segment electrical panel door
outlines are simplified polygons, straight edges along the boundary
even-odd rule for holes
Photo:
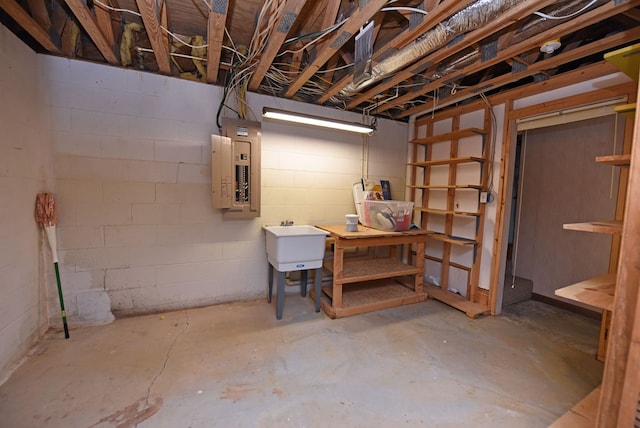
[[[223,210],[223,217],[228,218],[247,218],[260,216],[260,191],[261,127],[259,122],[255,122],[237,119],[223,118],[222,123],[222,136],[212,135],[212,203],[214,208]]]

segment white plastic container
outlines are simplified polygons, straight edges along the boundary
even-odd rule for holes
[[[404,231],[409,229],[412,221],[413,207],[414,203],[409,201],[383,200],[363,200],[361,208],[360,221],[363,225],[377,229],[389,231]]]
[[[326,237],[329,233],[313,226],[307,225],[293,225],[291,226],[264,226],[266,233],[266,246],[268,261],[277,271],[284,272],[299,270],[315,269],[322,266],[325,248]]]

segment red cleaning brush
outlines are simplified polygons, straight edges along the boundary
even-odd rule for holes
[[[53,257],[57,286],[65,337],[65,339],[69,339],[69,333],[66,316],[58,264],[55,226],[57,222],[55,201],[53,194],[47,193],[38,193],[36,201],[35,218],[37,223],[45,230]]]

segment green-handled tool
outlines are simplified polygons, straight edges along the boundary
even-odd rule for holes
[[[49,193],[38,193],[36,201],[35,218],[37,223],[45,229],[50,248],[52,253],[56,277],[58,294],[65,336],[65,340],[69,338],[69,333],[66,316],[58,264],[56,237],[56,233],[55,228],[57,220],[55,201],[53,194]]]

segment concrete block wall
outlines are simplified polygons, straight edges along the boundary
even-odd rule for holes
[[[35,197],[38,192],[50,190],[52,184],[51,155],[51,144],[43,112],[37,95],[36,76],[37,55],[16,38],[10,31],[0,25],[0,92],[2,96],[2,111],[0,115],[0,327],[0,383],[9,374],[12,368],[48,327],[47,304],[57,304],[56,288],[47,291],[47,273],[51,271],[51,256],[43,233],[39,231],[34,218]]]
[[[51,135],[55,152],[55,171],[59,217],[60,256],[70,318],[74,322],[102,322],[118,316],[205,305],[234,300],[262,298],[266,295],[267,266],[262,226],[289,219],[298,224],[343,223],[345,214],[354,212],[351,185],[363,175],[391,180],[394,198],[403,199],[407,126],[381,119],[377,133],[369,138],[344,133],[270,122],[262,122],[262,216],[254,219],[226,220],[211,205],[210,134],[218,134],[216,115],[221,93],[221,88],[189,81],[48,56],[39,56],[37,74],[41,100],[51,119]],[[263,105],[358,121],[358,115],[252,94],[249,95],[250,110],[260,115]],[[362,165],[363,146],[368,152],[369,163]]]

